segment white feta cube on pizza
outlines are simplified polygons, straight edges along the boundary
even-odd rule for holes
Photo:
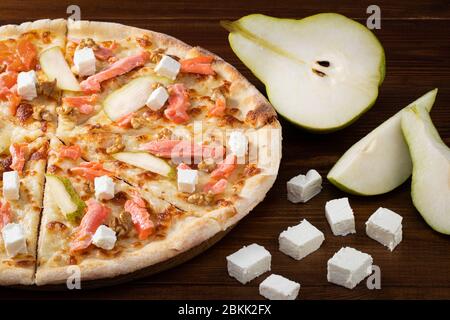
[[[2,232],[3,239],[6,251],[9,257],[13,257],[19,254],[27,254],[27,246],[25,234],[22,225],[17,223],[10,223],[3,227]]]
[[[100,225],[97,229],[92,238],[92,243],[96,246],[103,249],[108,250],[110,250],[114,248],[117,239],[115,231],[108,227],[104,225]]]
[[[379,242],[385,246],[391,251],[402,241],[402,217],[396,213],[388,209],[380,207],[371,215],[366,223],[366,234],[371,238]]]
[[[356,233],[355,228],[355,223],[353,211],[349,203],[348,198],[341,198],[328,201],[325,206],[326,216],[328,222],[331,228],[334,235],[337,236],[337,235],[344,236],[352,233]]]
[[[21,72],[18,74],[17,81],[17,92],[22,99],[30,101],[37,97],[37,91],[36,87],[37,83],[37,79],[36,74],[34,70],[30,70],[32,71],[25,72]]]
[[[151,109],[155,111],[156,111],[162,108],[166,102],[169,97],[169,95],[167,91],[164,87],[158,87],[151,93],[146,102],[146,105]]]
[[[270,300],[294,300],[297,298],[300,288],[300,284],[284,277],[276,274],[272,274],[263,281],[259,286],[259,293],[264,297]]]
[[[177,169],[177,177],[178,191],[187,193],[191,193],[195,192],[196,186],[198,182],[199,177],[198,174],[198,170],[186,169]]]
[[[20,180],[19,175],[17,171],[8,171],[3,173],[3,195],[4,199],[9,200],[19,200],[20,196]]]
[[[169,56],[165,55],[164,55],[160,61],[158,63],[155,68],[155,71],[158,75],[166,77],[170,79],[175,80],[180,70],[181,66],[181,64],[176,60]]]
[[[319,249],[325,238],[323,233],[315,227],[305,219],[301,223],[295,226],[291,227],[284,231],[279,235],[279,250],[297,260],[300,260],[306,256]]]
[[[246,136],[243,132],[239,131],[232,131],[229,136],[228,142],[228,146],[229,146],[231,152],[239,158],[245,157],[247,153],[248,149],[248,140]]]
[[[101,200],[109,200],[113,198],[114,198],[115,192],[115,184],[112,178],[108,176],[104,175],[105,176],[97,177],[94,180],[95,194],[96,199]]]
[[[74,63],[75,70],[79,76],[90,76],[96,73],[96,58],[93,49],[88,47],[83,47],[85,48],[75,50],[73,61]]]
[[[264,247],[254,243],[248,246],[245,246],[236,252],[226,257],[228,272],[230,276],[235,278],[243,284],[245,284],[264,273],[271,270],[271,254]]]
[[[343,247],[328,260],[327,267],[327,278],[329,282],[346,287],[347,288],[352,289],[365,278],[372,273],[372,266],[373,260],[371,256],[367,254],[350,247]]]
[[[304,203],[308,201],[320,192],[322,188],[322,179],[319,173],[316,170],[312,169],[307,172],[306,176],[301,174],[291,179],[287,182],[287,194],[288,200],[294,203],[298,203],[300,202]]]

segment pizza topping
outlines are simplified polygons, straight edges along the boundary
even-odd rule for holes
[[[104,70],[96,74],[89,77],[81,83],[81,88],[86,92],[100,92],[101,90],[100,84],[105,81],[116,77],[124,74],[136,68],[144,65],[148,61],[149,57],[149,53],[145,51],[141,51],[143,52],[127,57],[123,58],[117,61]]]
[[[213,158],[206,158],[199,163],[197,167],[201,171],[209,173],[213,171],[216,167],[216,164]]]
[[[4,42],[0,42],[0,65],[6,65],[6,70],[18,72],[23,71],[28,71],[34,69],[36,65],[37,59],[37,50],[35,46],[27,36],[26,36],[19,39],[11,45],[8,45]]]
[[[83,216],[86,206],[85,202],[81,200],[81,199],[68,178],[55,175],[51,174],[46,174],[46,186],[51,193],[53,200],[62,212],[70,222],[74,223],[78,221]]]
[[[135,114],[135,112],[131,112],[131,113],[125,115],[121,117],[115,121],[118,126],[124,128],[129,128],[131,125],[131,121]]]
[[[193,58],[182,60],[180,61],[181,65],[181,67],[180,71],[183,73],[192,73],[206,75],[214,75],[215,73],[211,65],[213,60],[214,60],[214,57],[210,56],[201,56]]]
[[[155,229],[154,223],[150,219],[149,213],[146,208],[146,204],[144,200],[138,195],[134,193],[131,200],[127,200],[124,207],[125,211],[130,213],[132,221],[138,234],[139,239],[143,240],[147,239],[150,235],[154,233]]]
[[[33,119],[40,121],[44,120],[45,121],[51,121],[53,120],[53,116],[51,112],[47,110],[46,109],[46,105],[43,104],[33,105],[33,113],[32,115]]]
[[[89,180],[93,180],[97,177],[99,177],[105,175],[111,176],[112,174],[111,172],[105,169],[104,169],[102,164],[98,162],[85,162],[80,164],[79,165],[79,166],[71,168],[70,171],[75,174],[79,175]]]
[[[19,39],[17,43],[17,54],[19,59],[22,64],[22,70],[20,71],[25,71],[35,69],[37,61],[37,50],[35,46],[30,40],[25,37],[20,39]]]
[[[116,45],[114,42],[111,47],[101,46],[103,45],[97,44],[92,38],[88,38],[86,39],[82,39],[79,43],[78,48],[81,49],[88,48],[92,48],[96,58],[102,61],[105,61],[114,56],[113,50]]]
[[[223,94],[218,94],[215,100],[215,103],[213,107],[209,109],[208,114],[208,116],[215,117],[222,117],[225,115],[226,105],[226,100]]]
[[[187,198],[187,201],[192,204],[200,205],[210,205],[214,200],[214,194],[211,192],[206,192],[208,193],[203,192],[199,192],[191,195]]]
[[[0,229],[1,229],[12,221],[12,214],[11,210],[10,203],[6,201],[2,202],[0,202]]]
[[[92,238],[92,242],[95,246],[105,250],[112,250],[114,247],[117,240],[116,234],[114,230],[110,228],[105,225],[100,225],[95,232],[95,233]]]
[[[33,70],[26,72],[21,72],[18,74],[17,81],[17,93],[24,99],[30,101],[36,98],[37,96],[37,88],[36,90],[37,83],[37,79],[36,72]]]
[[[92,48],[85,47],[83,48],[78,48],[75,52],[73,58],[74,67],[71,69],[81,77],[90,76],[96,73],[96,57]]]
[[[137,36],[136,41],[141,47],[146,48],[151,47],[152,45],[152,41],[151,41],[149,36],[147,35],[143,35],[142,37],[138,37]]]
[[[129,233],[129,232],[133,226],[133,222],[131,216],[129,212],[124,211],[120,213],[118,217],[114,217],[114,218],[111,223],[110,227],[115,231],[117,236],[120,237],[120,236],[124,236]]]
[[[20,179],[19,175],[17,171],[9,171],[3,173],[3,198],[7,200],[19,200],[20,198]]]
[[[63,103],[66,104],[71,107],[77,108],[80,113],[85,114],[89,114],[93,112],[94,110],[94,105],[96,104],[98,97],[98,95],[94,94],[93,95],[81,96],[64,97],[63,99]]]
[[[162,130],[158,132],[157,139],[160,140],[167,140],[171,139],[173,133],[170,129],[166,128],[163,128]]]
[[[80,85],[74,74],[72,72],[64,56],[62,49],[58,46],[54,46],[42,52],[39,58],[40,63],[40,67],[47,77],[48,80],[51,81],[56,80],[56,84],[59,89],[63,90],[76,91],[80,91],[81,89]]]
[[[236,168],[237,166],[236,161],[237,163],[237,156],[233,154],[229,154],[224,160],[223,162],[218,164],[217,168],[213,171],[211,173],[211,178],[215,179],[228,178]]]
[[[7,71],[0,74],[0,92],[3,88],[10,89],[17,83],[17,76],[18,76],[17,72]]]
[[[4,89],[0,91],[0,99],[5,100],[5,99],[8,101],[9,105],[9,113],[14,116],[16,113],[17,108],[21,102],[21,98],[17,93],[16,87],[14,86],[13,88],[9,89]]]
[[[156,173],[160,175],[165,176],[170,178],[175,176],[174,169],[164,160],[154,156],[145,152],[120,152],[112,155],[117,160],[121,161],[133,166]]]
[[[125,148],[125,146],[122,142],[122,137],[119,135],[115,135],[114,138],[113,142],[108,148],[107,146],[106,153],[108,154],[112,154],[117,153],[121,151]]]
[[[63,223],[58,221],[51,221],[47,223],[46,228],[49,230],[57,232],[61,232],[66,231],[68,227]]]
[[[65,158],[74,160],[78,160],[81,156],[81,149],[79,145],[75,144],[76,145],[68,146],[64,146],[60,147],[59,153],[59,157],[64,159]]]
[[[25,164],[26,160],[25,157],[28,151],[28,147],[26,143],[21,144],[15,143],[10,146],[10,153],[12,157],[12,163],[10,166],[10,168],[21,173]]]
[[[30,157],[30,161],[39,161],[37,160],[47,159],[48,153],[48,143],[44,143],[39,149],[32,153]]]
[[[177,170],[191,170],[191,167],[188,165],[184,163],[180,163],[177,167]]]
[[[27,103],[20,103],[16,111],[16,115],[15,115],[21,123],[23,123],[31,117],[32,117],[33,113],[33,108],[31,104]]]
[[[210,192],[215,195],[218,194],[223,193],[225,190],[228,184],[227,180],[223,178],[221,180],[215,181],[210,182],[205,185],[203,191],[208,193],[209,192]]]
[[[54,99],[54,100],[59,101],[61,96],[61,90],[58,89],[56,84],[57,82],[55,78],[53,81],[39,81],[37,85],[37,91],[38,95],[39,95]]]
[[[24,254],[28,253],[25,233],[22,224],[16,223],[9,223],[3,227],[2,232],[3,241],[5,246],[6,252],[9,257],[13,257],[19,254]]]
[[[189,120],[189,116],[187,110],[190,106],[189,98],[187,90],[183,84],[175,84],[168,87],[169,94],[168,106],[164,112],[164,115],[170,120],[178,124],[184,123]]]
[[[191,193],[195,192],[196,186],[198,182],[199,178],[198,174],[198,170],[193,170],[188,166],[187,165],[182,163],[177,168],[177,183],[178,189],[180,192]]]
[[[260,173],[261,171],[262,170],[255,165],[257,164],[249,164],[245,166],[244,171],[244,176],[247,177],[251,177]]]
[[[86,202],[87,206],[87,210],[85,214],[82,219],[80,224],[76,231],[75,236],[70,245],[70,250],[74,252],[86,249],[92,242],[92,238],[98,227],[104,223],[108,217],[111,211],[109,207],[101,204],[94,199],[90,199]]]
[[[156,141],[151,141],[140,146],[140,149],[147,151],[159,157],[168,158],[175,160],[180,158],[184,159],[193,157],[198,158],[220,158],[224,155],[224,150],[223,146],[217,146],[199,145],[186,140],[154,140]]]
[[[2,158],[0,161],[0,173],[6,172],[7,171],[11,171],[10,165],[12,164],[12,158],[13,157],[9,156],[5,158]]]

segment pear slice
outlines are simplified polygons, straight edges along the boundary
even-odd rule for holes
[[[328,180],[340,189],[349,193],[360,195],[376,195],[385,193],[390,191],[397,187],[407,180],[412,171],[412,164],[408,149],[403,137],[401,129],[401,115],[410,107],[414,105],[425,110],[430,111],[434,103],[437,93],[437,89],[434,89],[419,98],[384,122],[348,149],[333,167],[327,176]]]
[[[78,220],[83,216],[86,205],[81,199],[73,187],[69,179],[64,177],[56,176],[58,175],[47,174],[46,177],[47,185],[46,183],[46,188],[48,188],[55,202],[60,209],[66,216],[66,217],[70,222],[74,222]]]
[[[269,99],[280,114],[290,121],[304,128],[314,131],[328,132],[342,128],[354,121],[373,105],[378,95],[378,88],[384,79],[385,69],[385,57],[383,48],[373,33],[364,26],[339,14],[331,13],[322,13],[299,20],[289,19],[280,19],[259,14],[253,14],[232,22],[222,21],[222,26],[230,31],[229,40],[231,47],[236,54],[265,85]]]
[[[163,78],[149,75],[150,76],[143,76],[132,80],[132,81],[108,95],[103,104],[104,106],[104,111],[109,118],[113,121],[115,121],[128,114],[136,111],[144,106],[149,96],[153,90],[151,85],[158,82],[168,85],[169,81]]]
[[[145,152],[120,152],[112,155],[117,160],[124,162],[136,167],[146,170],[168,177],[175,177],[175,170],[164,160]]]
[[[56,46],[46,50],[40,55],[39,59],[41,67],[44,72],[51,81],[56,80],[56,84],[58,88],[62,90],[75,91],[81,91],[81,88],[76,78],[70,69],[69,65],[65,59],[60,47]]]
[[[411,194],[414,205],[430,227],[438,232],[446,234],[450,234],[450,148],[446,146],[433,124],[429,114],[423,109],[416,106],[413,106],[402,114],[401,124],[402,130],[409,148],[413,164]]]

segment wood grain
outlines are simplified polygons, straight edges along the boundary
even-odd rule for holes
[[[272,271],[302,283],[300,299],[450,299],[450,238],[432,231],[411,204],[409,181],[389,194],[369,198],[349,197],[356,214],[357,234],[345,237],[333,237],[324,217],[324,204],[328,200],[346,195],[325,181],[324,190],[307,204],[295,206],[286,200],[286,180],[310,168],[315,168],[324,176],[343,152],[356,141],[404,106],[432,88],[439,87],[439,92],[432,116],[445,142],[450,146],[450,7],[447,0],[399,1],[377,1],[382,13],[382,29],[375,31],[386,51],[387,63],[387,75],[375,106],[352,126],[336,133],[325,135],[315,135],[304,132],[283,121],[283,157],[278,179],[265,200],[221,241],[203,254],[178,267],[150,277],[108,288],[68,292],[34,292],[0,287],[0,298],[61,299],[259,299],[258,286],[264,276],[244,286],[227,276],[225,257],[244,245],[256,242],[266,247],[273,255]],[[218,25],[219,19],[236,19],[247,14],[257,12],[283,17],[298,18],[321,12],[339,12],[364,23],[367,16],[366,9],[372,1],[276,1],[270,0],[230,1],[82,1],[78,0],[83,19],[113,21],[167,33],[193,45],[200,45],[216,53],[235,66],[264,93],[264,87],[237,58],[228,46],[227,33]],[[352,291],[329,284],[326,279],[326,261],[343,245],[354,247],[372,255],[375,263],[381,268],[381,290],[369,290],[363,283]],[[326,240],[320,250],[301,261],[295,261],[279,252],[277,240],[279,233],[288,226],[298,223],[304,217],[325,233]],[[392,253],[365,235],[363,222],[380,206],[389,208],[404,216],[404,240]],[[1,0],[0,5],[0,25],[44,18],[66,17],[66,8],[73,1],[23,1]]]

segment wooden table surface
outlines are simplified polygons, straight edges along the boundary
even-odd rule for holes
[[[0,287],[0,298],[58,299],[62,298],[107,299],[259,299],[258,286],[264,276],[244,286],[227,275],[225,257],[245,245],[255,242],[265,246],[272,254],[272,271],[301,283],[300,299],[450,299],[450,237],[438,234],[429,228],[412,205],[410,197],[410,180],[389,194],[367,198],[350,196],[350,201],[355,213],[357,234],[344,237],[333,237],[325,218],[324,207],[326,200],[347,196],[325,180],[322,192],[306,204],[294,205],[286,200],[286,180],[313,167],[324,176],[345,150],[394,113],[430,89],[438,87],[439,93],[432,113],[432,117],[444,141],[450,146],[450,8],[448,0],[406,1],[379,1],[382,19],[381,29],[374,31],[385,48],[387,63],[387,74],[375,106],[353,125],[336,133],[325,135],[314,135],[303,131],[283,121],[283,156],[278,179],[265,200],[221,241],[207,251],[183,265],[151,277],[108,288],[65,292],[35,292]],[[364,23],[367,17],[366,9],[373,1],[275,1],[271,0],[183,1],[167,1],[157,0],[137,2],[127,1],[33,1],[1,0],[0,5],[0,25],[46,18],[66,17],[66,7],[75,2],[80,6],[82,19],[117,22],[170,34],[192,45],[200,45],[217,54],[236,67],[264,93],[264,87],[238,59],[227,44],[227,32],[218,25],[220,19],[236,19],[247,14],[258,12],[281,17],[299,18],[322,12],[338,12]],[[381,270],[381,290],[368,290],[363,282],[353,290],[329,284],[326,279],[326,262],[341,246],[350,246],[371,254]],[[298,223],[304,217],[325,233],[325,241],[320,250],[301,261],[296,261],[278,251],[278,235],[284,228]],[[380,206],[394,210],[403,216],[403,241],[392,253],[365,235],[364,222]]]

